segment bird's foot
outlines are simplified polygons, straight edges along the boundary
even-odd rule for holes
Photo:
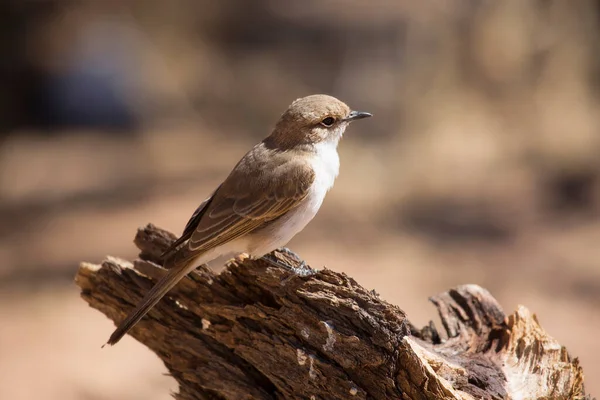
[[[294,259],[298,261],[299,262],[301,267],[306,265],[304,261],[301,257],[287,247],[282,247],[278,249],[279,252],[285,254],[285,255]]]
[[[314,274],[319,271],[314,270],[307,265],[299,256],[290,250],[286,248],[282,248],[277,251],[297,261],[297,266],[293,266],[279,259],[272,253],[263,256],[262,259],[270,265],[288,270],[292,272],[298,276],[309,276]]]

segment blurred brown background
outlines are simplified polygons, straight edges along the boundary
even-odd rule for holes
[[[82,302],[72,281],[79,261],[100,262],[107,254],[134,258],[133,236],[137,227],[151,222],[180,234],[187,218],[252,144],[267,135],[281,112],[298,96],[327,92],[376,117],[352,126],[341,144],[342,173],[316,220],[289,245],[313,266],[345,271],[405,310],[418,326],[435,317],[426,297],[459,284],[476,283],[488,288],[510,313],[521,303],[534,310],[545,328],[583,362],[588,392],[600,394],[600,196],[600,31],[600,1],[520,0],[488,1],[351,1],[331,0],[291,2],[272,0],[85,1],[15,0],[0,4],[0,331],[0,399],[167,399],[175,386],[156,357],[129,337],[115,348],[100,349],[114,325]]]

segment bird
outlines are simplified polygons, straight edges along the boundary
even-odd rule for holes
[[[120,323],[106,343],[113,346],[136,324],[182,279],[199,266],[224,256],[236,256],[245,255],[253,259],[262,258],[273,264],[273,259],[267,257],[271,252],[285,245],[311,221],[318,211],[339,173],[340,160],[337,150],[338,144],[349,124],[353,121],[373,116],[369,112],[353,111],[343,102],[329,95],[318,94],[296,99],[280,117],[270,135],[253,147],[237,164],[228,176],[194,212],[185,227],[182,234],[163,254],[163,265],[168,266],[168,271],[150,290],[131,313]]]

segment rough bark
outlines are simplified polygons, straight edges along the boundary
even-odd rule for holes
[[[412,326],[401,309],[380,299],[377,293],[364,289],[352,277],[325,269],[303,277],[258,261],[247,260],[242,263],[232,262],[219,276],[203,266],[186,278],[131,331],[131,335],[158,355],[179,384],[178,399],[566,399],[584,399],[583,372],[577,361],[541,328],[535,316],[523,307],[507,317],[497,302],[487,291],[475,285],[464,285],[431,298],[440,315],[444,330],[440,333],[432,323],[420,330]],[[139,230],[134,242],[141,250],[140,259],[132,262],[110,257],[99,266],[83,262],[76,277],[83,299],[114,321],[120,321],[164,272],[158,255],[176,238],[170,233],[150,225]],[[277,256],[291,263],[298,262],[278,253]]]

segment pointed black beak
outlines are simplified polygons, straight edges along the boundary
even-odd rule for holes
[[[371,117],[372,115],[371,113],[358,111],[351,111],[350,114],[342,121],[352,121],[365,118]]]

